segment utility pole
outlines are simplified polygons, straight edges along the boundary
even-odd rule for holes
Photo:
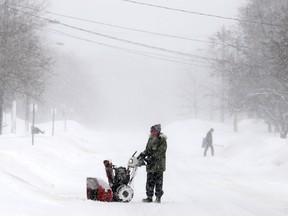
[[[210,102],[210,121],[213,121],[214,119],[214,94],[215,96],[214,92],[214,88],[213,86],[214,86],[212,82],[211,87]]]
[[[52,113],[52,136],[54,136],[54,130],[55,118],[56,110],[57,109],[53,108]]]
[[[17,108],[15,107],[17,107],[16,103],[17,105],[16,101],[14,101],[12,102],[11,115],[11,133],[14,134],[16,133],[16,116]]]
[[[223,43],[222,46],[222,52],[221,50],[222,56],[222,65],[221,82],[221,103],[220,114],[220,118],[221,122],[224,122],[225,118],[225,88],[224,90],[225,82],[224,78],[225,70],[224,72],[225,68],[225,47]],[[224,42],[224,39],[223,40]]]
[[[197,93],[198,93],[197,89],[198,85],[197,87],[197,82],[194,80],[193,79],[194,83],[194,90],[193,95],[194,93],[194,99],[193,97],[194,101],[194,113],[195,119],[198,119],[198,97]]]
[[[226,85],[225,81],[226,75],[226,60],[228,57],[227,47],[226,47],[225,43],[227,39],[227,33],[225,27],[223,26],[221,30],[221,32],[219,38],[222,43],[221,48],[221,87],[221,93],[220,104],[221,102],[220,109],[220,118],[221,122],[224,122],[225,118],[225,109],[226,99],[225,101]]]
[[[234,108],[233,112],[234,116],[234,120],[232,121],[234,121],[233,126],[234,124],[233,128],[234,132],[238,132],[238,126],[239,118],[239,114],[241,110],[240,103],[235,101],[234,104]],[[238,61],[239,57],[239,51],[238,46],[239,48],[239,41],[237,38],[236,43],[236,61]]]
[[[66,104],[63,104],[62,107],[63,107],[63,111],[64,125],[64,132],[66,132],[67,126],[67,111]]]
[[[0,87],[0,135],[2,135],[3,120],[3,98],[4,94],[2,89]]]
[[[33,115],[32,126],[31,130],[32,136],[32,145],[34,145],[34,134],[35,120],[35,104],[33,104]]]
[[[25,108],[25,129],[27,133],[29,130],[30,113],[31,109],[30,106],[30,102],[29,97],[27,94],[25,100],[25,106],[24,104]]]

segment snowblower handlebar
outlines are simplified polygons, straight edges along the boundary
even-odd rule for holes
[[[141,167],[141,166],[146,165],[145,162],[144,157],[145,159],[145,155],[142,153],[140,153],[140,155],[136,157],[135,158],[135,154],[138,152],[136,150],[135,152],[129,160],[128,163],[128,168],[132,168]]]

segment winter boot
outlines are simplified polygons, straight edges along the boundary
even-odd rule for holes
[[[152,198],[153,197],[148,197],[144,199],[143,198],[142,202],[149,203],[153,201]]]
[[[154,203],[161,203],[161,197],[156,197],[156,201],[155,199]]]

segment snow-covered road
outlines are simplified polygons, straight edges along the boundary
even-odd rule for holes
[[[72,121],[70,131],[66,134],[58,132],[58,136],[40,135],[36,137],[34,146],[31,145],[31,139],[29,135],[19,136],[6,135],[0,138],[0,215],[6,216],[67,215],[71,216],[88,215],[111,215],[124,216],[145,215],[218,216],[288,216],[288,143],[264,131],[251,131],[255,123],[251,122],[242,123],[244,128],[249,128],[249,132],[245,131],[238,134],[232,134],[230,127],[217,123],[197,121],[185,121],[166,126],[163,131],[168,135],[167,170],[164,175],[164,188],[165,192],[162,204],[147,204],[140,202],[145,196],[146,171],[144,167],[139,169],[134,182],[134,199],[129,203],[105,203],[86,200],[86,177],[100,177],[106,181],[103,159],[111,159],[115,165],[126,166],[127,161],[135,150],[139,152],[143,150],[146,144],[148,134],[144,132],[96,132],[88,130]],[[200,145],[202,138],[212,125],[215,129],[216,156],[203,158]],[[42,125],[48,132],[51,125]]]

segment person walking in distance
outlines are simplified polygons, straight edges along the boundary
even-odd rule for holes
[[[206,139],[206,144],[204,152],[204,157],[206,157],[208,149],[211,148],[211,155],[214,156],[214,152],[213,141],[212,132],[213,134],[214,130],[212,127],[208,132],[205,139]]]
[[[141,201],[148,203],[153,201],[154,189],[155,189],[156,200],[153,202],[157,203],[161,203],[161,198],[164,194],[163,187],[163,173],[166,169],[166,159],[167,141],[167,136],[161,133],[161,124],[153,125],[150,130],[150,134],[146,148],[139,156],[144,157],[147,163],[146,168],[147,173],[146,188],[146,193],[147,197]]]

